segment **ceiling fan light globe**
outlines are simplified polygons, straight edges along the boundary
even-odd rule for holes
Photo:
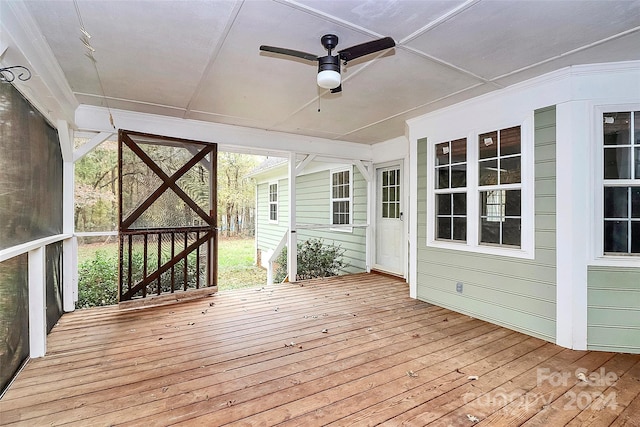
[[[328,89],[332,89],[336,88],[340,85],[341,81],[341,77],[339,72],[331,70],[322,70],[317,75],[317,83],[321,88]]]

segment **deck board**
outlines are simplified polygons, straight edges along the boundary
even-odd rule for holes
[[[407,285],[398,279],[380,274],[360,274],[328,279],[223,292],[207,298],[151,308],[124,310],[114,307],[80,310],[64,315],[49,336],[46,357],[29,361],[0,402],[0,424],[10,426],[66,425],[71,426],[263,425],[304,426],[435,425],[572,426],[640,425],[640,355],[565,350],[551,343],[409,298]],[[609,374],[609,380],[584,384],[573,375],[578,371]]]

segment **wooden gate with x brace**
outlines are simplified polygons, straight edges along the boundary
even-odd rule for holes
[[[155,295],[168,294],[215,286],[217,282],[217,212],[216,175],[217,145],[213,144],[128,131],[120,129],[118,156],[119,180],[119,302]],[[128,190],[126,198],[122,190],[125,184]],[[203,207],[203,203],[208,205],[207,213]]]

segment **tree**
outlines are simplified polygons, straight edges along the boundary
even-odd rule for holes
[[[252,217],[255,201],[255,185],[254,180],[245,176],[259,163],[259,159],[255,156],[237,153],[221,152],[218,156],[218,205],[219,223],[224,226],[226,236],[249,234],[253,229]]]
[[[77,231],[106,231],[115,230],[117,222],[117,146],[115,142],[108,141],[92,151],[75,164],[75,225]]]
[[[76,164],[75,193],[76,208],[75,223],[77,231],[106,231],[115,230],[117,226],[117,189],[118,185],[117,150],[117,142],[107,141],[92,151]],[[255,185],[254,180],[245,176],[260,162],[257,156],[236,153],[222,152],[218,154],[217,180],[218,184],[218,221],[227,236],[249,234],[253,232],[253,214],[255,207]],[[123,167],[123,178],[122,195],[124,214],[128,213],[153,192],[160,182],[159,178],[137,158],[127,151]],[[160,224],[168,221],[172,225],[176,220],[181,225],[189,224],[196,219],[191,209],[175,197],[163,197],[148,210],[150,217]],[[179,186],[207,212],[209,202],[208,171],[199,163],[178,181]],[[183,165],[191,155],[181,148],[176,147],[145,145],[143,150],[169,175]],[[165,217],[171,215],[181,217],[173,219]]]

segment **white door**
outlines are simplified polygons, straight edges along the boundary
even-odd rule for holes
[[[404,261],[405,257],[402,194],[403,190],[402,185],[403,180],[401,164],[376,168],[377,195],[375,266],[374,268],[395,274],[404,275]]]

